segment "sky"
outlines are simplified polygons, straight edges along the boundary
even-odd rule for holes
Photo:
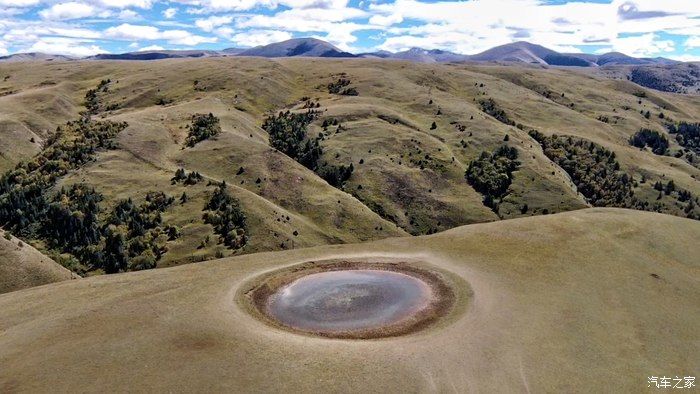
[[[160,49],[215,49],[252,47],[297,37],[314,37],[328,41],[343,50],[356,53],[379,50],[399,51],[411,48],[442,49],[465,54],[474,54],[495,46],[517,41],[529,41],[558,51],[596,53],[617,51],[638,57],[666,57],[675,59],[700,61],[700,0],[466,0],[462,1],[424,0],[95,0],[0,0],[0,55],[24,52],[39,52],[83,57],[101,53],[115,53]]]

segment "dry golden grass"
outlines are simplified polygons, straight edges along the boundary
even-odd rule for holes
[[[700,313],[699,264],[696,245],[700,235],[700,222],[664,215],[616,209],[589,209],[558,214],[459,227],[436,235],[412,238],[403,237],[362,244],[328,246],[273,253],[255,254],[168,269],[87,278],[0,295],[0,392],[170,391],[303,392],[446,392],[585,392],[612,389],[619,392],[645,391],[648,375],[692,375],[700,362],[697,342]],[[404,261],[448,271],[470,284],[473,294],[454,316],[415,334],[378,340],[335,340],[298,335],[271,327],[244,310],[235,301],[236,292],[254,278],[280,268],[306,262],[338,259],[358,261]]]

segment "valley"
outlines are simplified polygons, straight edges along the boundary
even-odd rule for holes
[[[467,224],[562,212],[594,206],[608,206],[657,211],[683,217],[700,218],[698,152],[680,145],[668,126],[698,122],[698,96],[664,93],[581,69],[541,69],[524,65],[422,64],[372,59],[239,58],[170,59],[151,62],[101,61],[10,63],[0,63],[1,89],[13,92],[0,97],[1,170],[6,171],[46,150],[58,127],[88,114],[92,121],[125,125],[91,158],[72,167],[45,190],[47,198],[78,183],[90,186],[101,196],[97,226],[102,226],[112,210],[126,198],[141,205],[148,192],[162,193],[173,200],[158,213],[159,226],[150,232],[156,261],[146,266],[165,267],[233,255],[436,233]],[[246,218],[235,245],[226,241],[214,222],[204,219],[205,207],[221,181]],[[66,250],[55,250],[42,234],[27,232],[24,240],[84,275],[104,270]],[[629,139],[642,129],[654,130],[669,142],[663,153],[633,146]],[[294,128],[300,137],[275,143],[264,123],[276,119],[281,110],[293,114],[275,121],[283,137]],[[196,114],[207,114],[214,123],[197,126],[201,136],[190,142]],[[191,181],[174,180],[177,170],[199,175]],[[497,152],[504,146],[511,150],[508,170]],[[580,143],[588,144],[586,150],[572,150]],[[141,245],[127,261],[140,256]],[[557,151],[546,147],[558,140]],[[308,121],[295,116],[310,113]],[[575,164],[565,161],[578,154]]]

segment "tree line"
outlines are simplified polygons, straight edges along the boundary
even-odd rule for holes
[[[591,141],[571,136],[546,136],[536,130],[531,130],[528,134],[542,146],[544,154],[551,160],[565,170],[579,191],[589,203],[595,206],[604,207],[618,207],[669,213],[679,215],[684,215],[689,218],[700,219],[700,215],[697,211],[698,197],[692,195],[689,191],[676,187],[671,180],[664,188],[659,181],[654,187],[660,192],[657,198],[653,203],[647,199],[641,199],[636,196],[634,189],[641,183],[647,183],[643,176],[639,183],[634,180],[633,176],[622,170],[614,152],[607,149]],[[669,196],[671,201],[665,201],[664,196]],[[676,207],[681,210],[676,212]]]
[[[664,155],[667,153],[669,146],[669,141],[665,136],[654,130],[646,129],[641,129],[633,135],[629,140],[630,144],[636,147],[641,148],[649,147],[652,151],[654,153],[658,155]]]
[[[482,111],[493,117],[497,120],[503,123],[511,126],[515,126],[515,122],[510,119],[507,115],[505,111],[491,98],[483,100],[479,101]]]
[[[78,120],[69,122],[64,126],[60,126],[46,141],[43,151],[30,160],[18,163],[14,169],[8,171],[0,177],[0,224],[17,235],[28,236],[36,236],[39,223],[46,213],[48,206],[47,194],[50,188],[54,186],[59,178],[93,160],[96,150],[114,148],[113,137],[129,125],[124,122],[96,122],[85,116]]]

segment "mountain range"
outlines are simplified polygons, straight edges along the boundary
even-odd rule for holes
[[[222,50],[158,50],[122,53],[123,54],[99,54],[86,58],[94,60],[155,60],[171,58],[235,56],[248,56],[272,58],[285,57],[357,58],[378,58],[404,60],[426,63],[449,62],[510,62],[557,66],[594,67],[616,65],[639,65],[672,64],[680,62],[664,58],[636,58],[617,52],[612,52],[598,55],[581,53],[561,53],[536,44],[523,41],[498,46],[474,55],[466,55],[438,49],[413,48],[399,52],[380,51],[356,54],[344,51],[329,43],[315,38],[297,38],[247,49],[229,48]],[[55,60],[67,60],[72,58],[61,55],[53,55],[38,53],[23,53],[0,57],[0,61]]]

